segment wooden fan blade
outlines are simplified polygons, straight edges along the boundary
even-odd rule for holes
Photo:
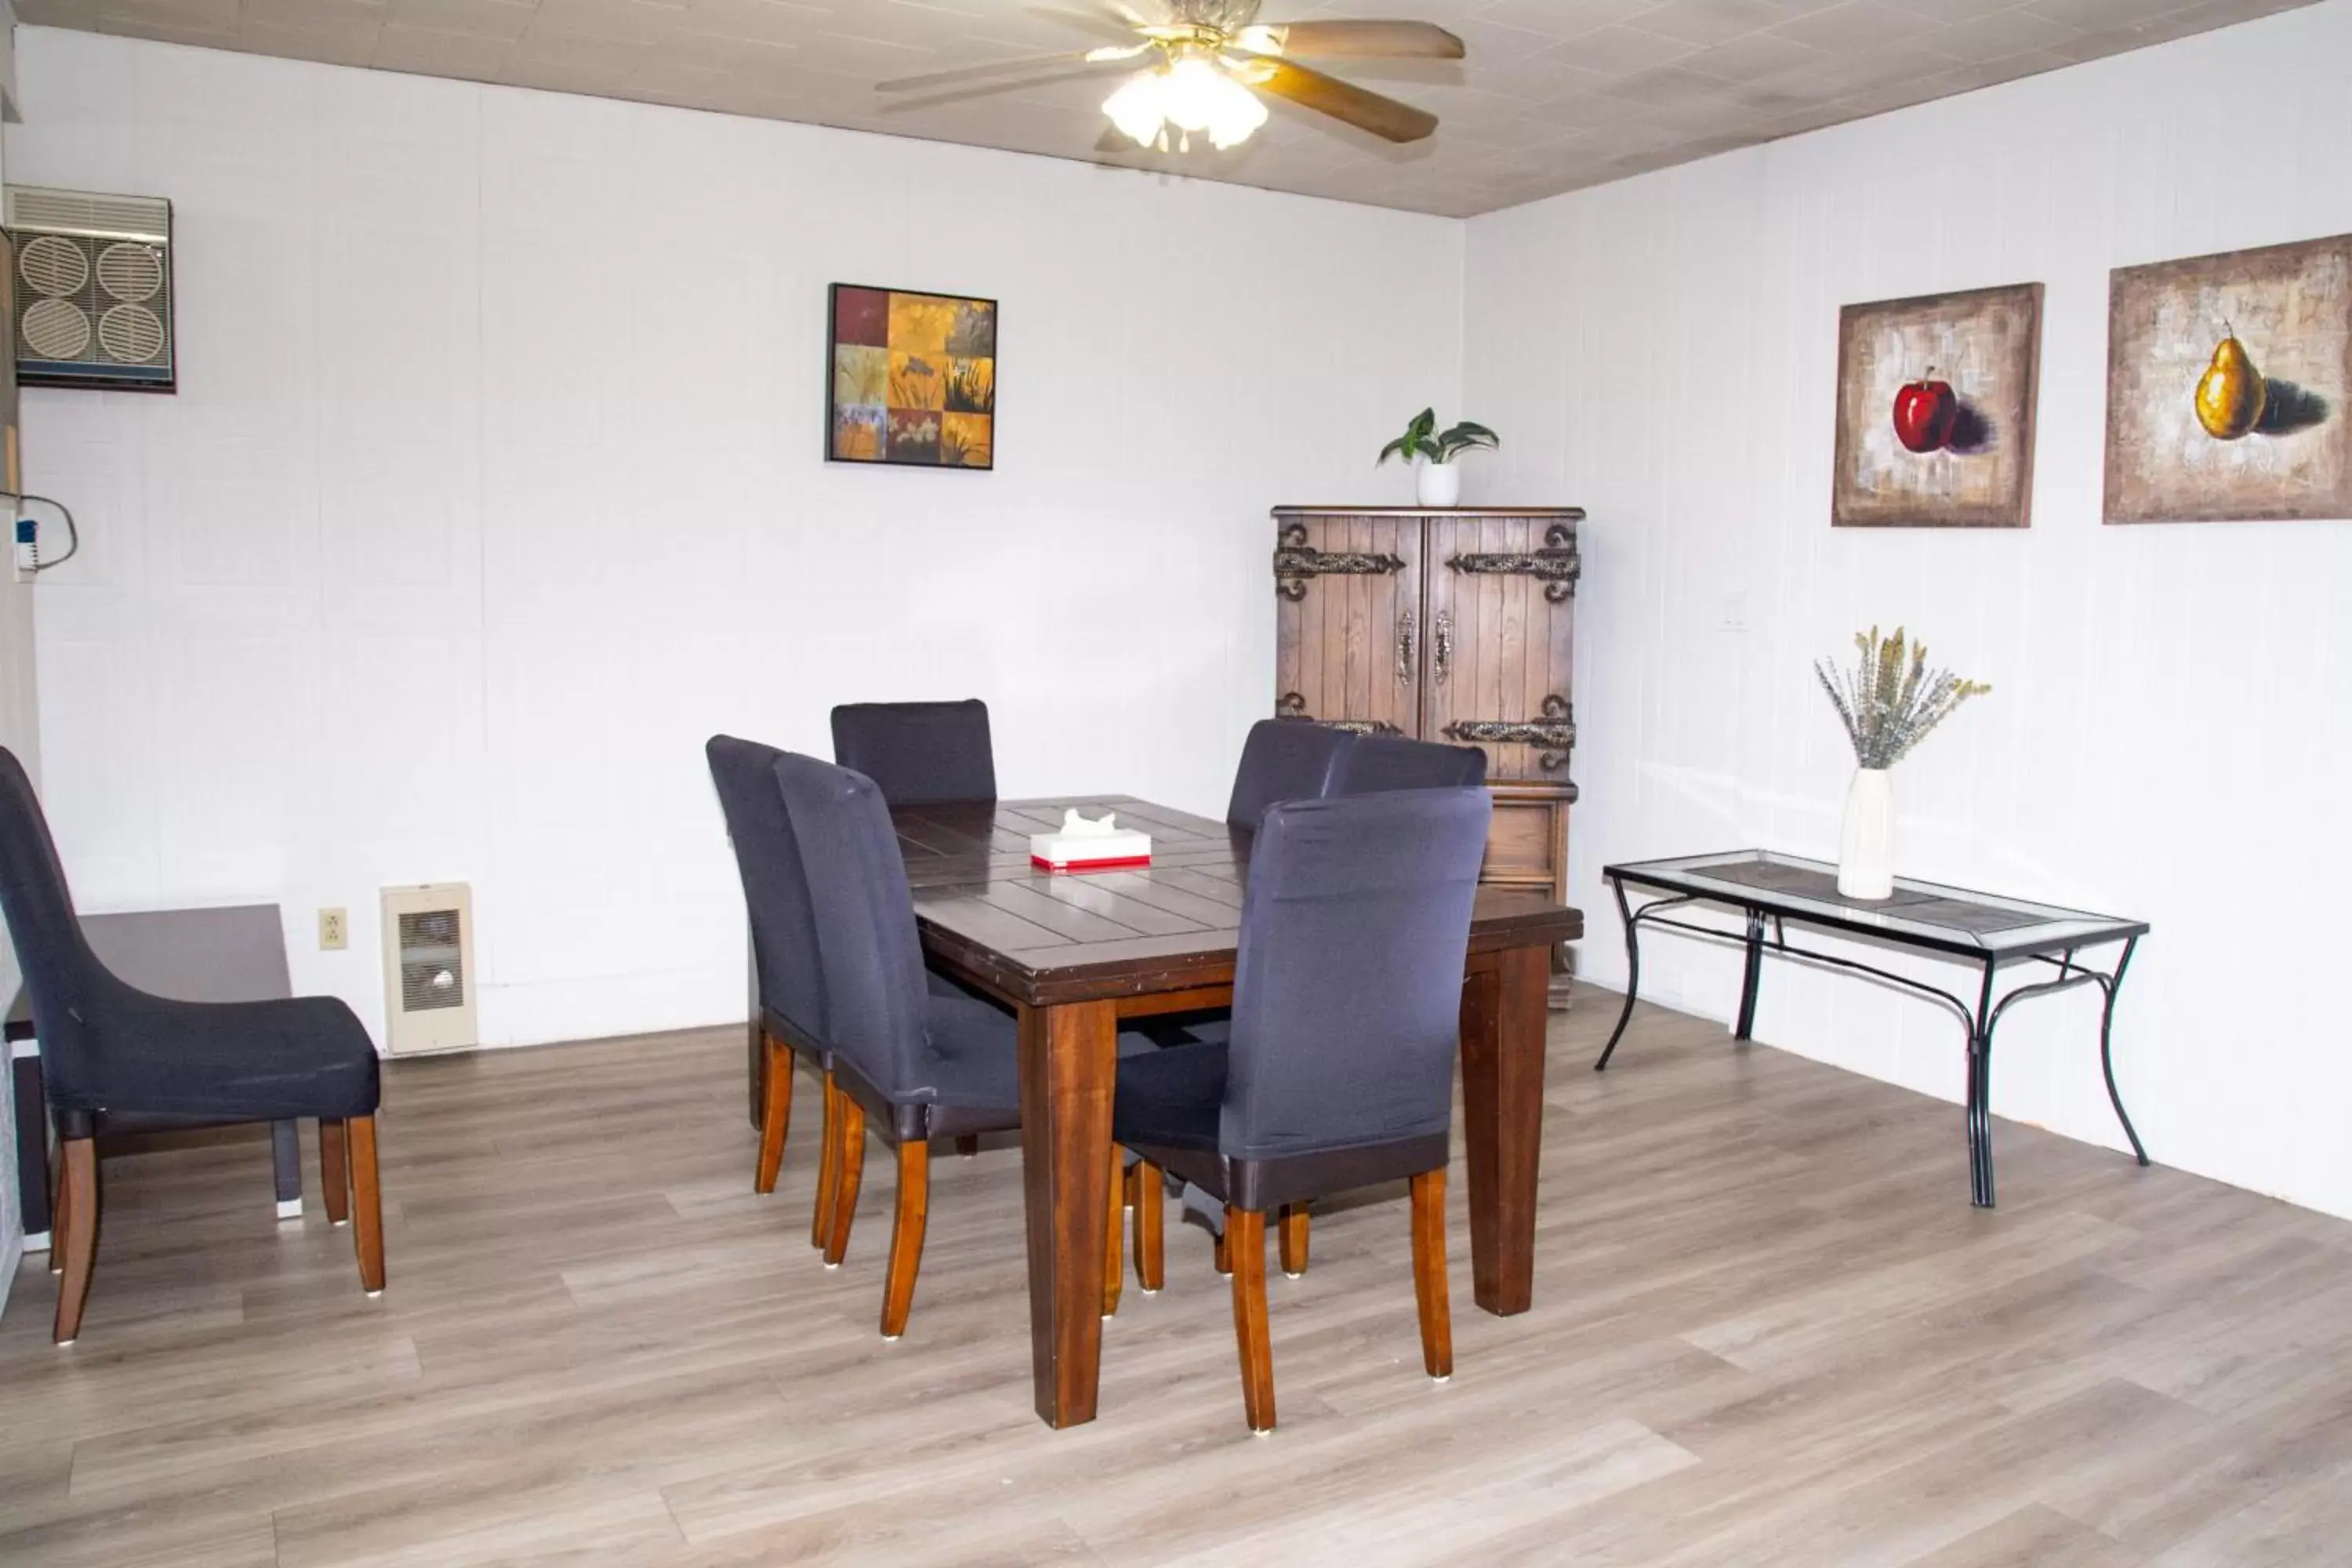
[[[1426,111],[1285,59],[1267,57],[1247,58],[1234,73],[1239,80],[1397,143],[1416,142],[1431,135],[1437,127],[1438,119]]]
[[[1427,22],[1379,20],[1318,20],[1261,26],[1247,31],[1266,34],[1274,47],[1261,51],[1287,57],[1421,58],[1459,59],[1465,56],[1464,40],[1442,27]]]
[[[1138,45],[1130,50],[1114,51],[1095,50],[1017,58],[887,80],[875,84],[875,91],[887,93],[921,90],[1054,67],[1079,69],[1096,66],[1108,67],[1142,53],[1150,45]]]

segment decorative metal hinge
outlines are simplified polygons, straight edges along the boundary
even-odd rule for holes
[[[1443,727],[1442,734],[1460,743],[1525,745],[1540,749],[1539,764],[1547,773],[1565,767],[1576,739],[1571,705],[1562,697],[1551,693],[1541,702],[1541,718],[1533,721],[1460,720]]]
[[[1304,599],[1311,577],[1326,574],[1377,575],[1402,573],[1407,563],[1395,554],[1370,552],[1325,552],[1307,546],[1309,532],[1305,524],[1294,522],[1284,526],[1273,559],[1277,595],[1293,603]]]
[[[1570,528],[1557,522],[1546,529],[1545,548],[1528,553],[1467,553],[1452,556],[1446,563],[1453,571],[1471,574],[1531,575],[1543,582],[1546,601],[1557,604],[1572,597],[1580,572],[1580,560]]]
[[[1318,720],[1307,711],[1303,694],[1290,690],[1277,699],[1276,717],[1281,720],[1318,723],[1326,727],[1356,734],[1398,735],[1402,733],[1398,726],[1388,721],[1358,720]]]

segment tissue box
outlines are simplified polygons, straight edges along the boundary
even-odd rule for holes
[[[1033,835],[1031,839],[1032,865],[1053,872],[1146,867],[1150,862],[1150,839],[1148,834],[1131,829],[1120,829],[1107,833],[1075,834],[1066,831]]]

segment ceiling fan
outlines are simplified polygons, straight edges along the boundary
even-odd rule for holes
[[[1428,112],[1297,63],[1297,58],[1459,59],[1466,52],[1460,37],[1429,22],[1391,20],[1311,20],[1271,24],[1255,21],[1261,0],[1160,0],[1165,19],[1156,21],[1121,4],[1104,16],[1055,13],[1081,25],[1114,27],[1127,41],[1081,52],[1015,58],[880,82],[876,90],[889,93],[918,91],[1019,75],[1049,66],[1088,69],[1140,61],[1144,67],[1103,104],[1118,131],[1140,147],[1188,152],[1193,133],[1204,133],[1218,149],[1238,145],[1265,122],[1267,110],[1258,93],[1270,93],[1397,143],[1413,142],[1431,135],[1439,121]],[[982,91],[1021,85],[1009,79]]]

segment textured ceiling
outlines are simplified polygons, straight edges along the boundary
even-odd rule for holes
[[[21,20],[197,45],[704,109],[1140,166],[1384,205],[1464,216],[2284,10],[2302,0],[1267,0],[1265,17],[1408,16],[1440,22],[1466,40],[1464,62],[1322,62],[1337,73],[1439,113],[1443,126],[1430,141],[1398,149],[1282,103],[1255,141],[1235,152],[1162,155],[1109,151],[1099,104],[1119,76],[1097,72],[982,94],[965,89],[904,103],[874,93],[876,80],[1101,42],[1079,14],[1100,5],[1066,0],[1064,11],[1022,0],[18,0]]]

